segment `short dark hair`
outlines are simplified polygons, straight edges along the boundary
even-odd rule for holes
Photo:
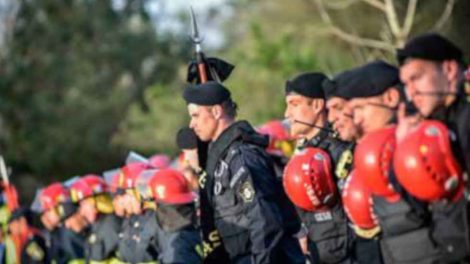
[[[238,110],[238,106],[233,100],[229,99],[224,101],[220,104],[224,112],[228,117],[232,118],[236,118]]]

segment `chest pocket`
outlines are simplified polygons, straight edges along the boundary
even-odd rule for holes
[[[348,230],[347,219],[342,209],[341,205],[337,205],[332,209],[328,211],[319,213],[314,213],[312,219],[309,231],[309,239],[312,241],[309,244],[309,249],[315,262],[328,263],[337,263],[346,258],[351,246],[350,234]]]
[[[231,159],[229,156],[230,159],[227,159],[220,161],[214,173],[213,198],[213,205],[215,209],[215,217],[222,217],[235,214],[237,211],[236,206],[237,202],[235,190],[230,187],[231,174],[229,166]]]
[[[235,150],[230,150],[224,160],[220,161],[214,173],[213,202],[215,217],[215,225],[220,235],[225,247],[231,258],[242,255],[249,254],[250,250],[250,245],[248,227],[248,220],[242,212],[242,207],[237,198],[235,189],[233,184],[231,184],[232,178],[229,165],[238,152]]]
[[[87,247],[88,255],[90,260],[100,261],[105,259],[106,258],[103,241],[100,239],[98,234],[94,232],[88,236],[87,241]]]

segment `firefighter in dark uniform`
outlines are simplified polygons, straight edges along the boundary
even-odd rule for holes
[[[70,195],[69,190],[60,183],[53,183],[40,191],[38,198],[42,212],[41,216],[41,220],[44,225],[49,231],[48,241],[46,241],[52,263],[61,264],[84,263],[84,248],[83,250],[84,239],[81,235],[65,227],[65,221],[76,213],[78,206],[70,201]]]
[[[29,209],[25,208],[20,208],[13,211],[13,212],[9,220],[9,229],[10,233],[20,238],[21,239],[20,244],[22,248],[21,251],[21,263],[27,264],[32,263],[50,263],[50,258],[49,258],[45,240],[41,235],[39,231],[32,226],[32,213]]]
[[[336,193],[341,190],[349,173],[350,166],[349,155],[352,144],[344,142],[333,136],[333,132],[327,121],[327,113],[325,105],[325,97],[322,88],[322,83],[328,79],[323,73],[304,73],[285,83],[286,105],[285,116],[290,122],[292,135],[300,138],[297,151],[298,153],[310,148],[317,148],[325,151],[331,161],[331,173],[329,177],[334,177],[336,188],[330,190]],[[308,248],[313,263],[348,263],[352,261],[351,255],[352,233],[348,226],[348,221],[341,204],[340,199],[333,199],[327,203],[330,208],[311,208],[307,210],[298,206],[298,213],[307,230],[308,236]],[[304,187],[298,192],[293,188],[290,198],[305,191]],[[327,216],[322,217],[317,215]]]
[[[348,103],[348,91],[355,89],[361,84],[354,81],[353,77],[354,71],[347,70],[337,75],[331,80],[326,80],[321,84],[326,98],[326,106],[328,110],[328,121],[341,140],[351,143],[342,154],[337,164],[335,174],[340,175],[350,174],[353,166],[353,155],[355,146],[358,139],[362,136],[362,132],[353,120],[353,112]],[[348,190],[342,193],[347,193],[346,198],[343,194],[343,205],[353,225],[353,229],[356,235],[354,241],[354,247],[355,251],[354,258],[358,263],[382,263],[378,238],[380,227],[373,221],[371,213],[372,208],[369,202],[370,193],[360,186],[360,183],[356,184],[357,180],[349,183]],[[354,220],[364,219],[363,216],[370,216],[364,220],[372,220],[367,222]],[[347,205],[351,205],[349,209]],[[360,204],[364,205],[361,208]],[[352,181],[352,179],[347,180]]]
[[[381,61],[375,61],[354,69],[350,78],[361,84],[354,89],[349,90],[348,96],[351,100],[350,105],[353,110],[354,121],[364,133],[355,150],[354,163],[354,169],[357,176],[361,178],[372,194],[373,209],[381,229],[380,244],[384,263],[433,263],[439,261],[439,251],[430,235],[431,231],[431,217],[427,209],[427,204],[410,196],[397,181],[392,165],[393,154],[395,150],[395,133],[396,111],[404,93],[400,92],[398,68]]]
[[[420,116],[410,116],[408,120],[402,118],[399,125],[404,128],[405,123],[414,123],[421,118],[438,120],[445,123],[457,137],[457,147],[455,151],[461,161],[461,164],[468,173],[470,169],[470,122],[466,122],[470,116],[470,87],[468,82],[465,78],[465,69],[463,54],[461,50],[448,40],[437,34],[432,33],[419,36],[409,41],[404,48],[397,51],[397,57],[400,64],[400,77],[405,85],[407,94],[418,110]]]
[[[197,136],[191,128],[187,127],[182,127],[178,132],[176,138],[176,143],[178,147],[181,151],[178,160],[177,169],[182,172],[188,182],[190,189],[194,191],[199,191],[199,184],[197,171],[200,171],[199,159],[197,151],[198,141]],[[196,206],[198,210],[200,209],[199,198],[196,202]]]
[[[292,237],[299,230],[299,224],[295,217],[294,208],[290,205],[274,172],[273,164],[265,150],[268,143],[268,138],[257,134],[249,123],[245,121],[235,121],[236,113],[236,104],[232,101],[229,90],[219,83],[211,81],[203,84],[190,86],[185,89],[183,96],[188,105],[188,110],[191,118],[190,126],[202,141],[211,141],[209,148],[206,170],[207,175],[206,182],[207,196],[214,209],[214,217],[215,225],[221,237],[232,263],[305,263],[298,242]]]
[[[102,177],[90,174],[82,177],[73,183],[70,188],[71,196],[73,201],[80,204],[79,213],[90,223],[90,227],[86,235],[85,252],[87,262],[92,263],[108,263],[116,258],[117,247],[119,239],[119,234],[121,226],[121,219],[113,214],[112,200],[108,192],[108,186]]]
[[[121,170],[118,182],[118,193],[114,199],[119,198],[120,202],[126,204],[124,208],[124,218],[122,223],[121,232],[119,235],[118,254],[119,260],[129,263],[156,263],[159,255],[158,249],[156,244],[157,226],[155,210],[155,206],[144,200],[137,189],[137,184],[139,180],[139,176],[146,170],[151,168],[149,164],[145,162],[135,162],[125,165]]]
[[[418,113],[414,115],[406,115],[404,107],[400,108],[397,138],[398,142],[402,141],[424,119],[431,119],[441,121],[448,127],[452,140],[452,152],[456,157],[460,167],[468,177],[470,170],[470,124],[469,120],[470,114],[470,86],[468,81],[465,77],[465,69],[463,54],[459,48],[447,39],[435,33],[429,33],[418,36],[407,43],[403,49],[397,50],[397,58],[400,64],[400,77],[405,85],[408,97],[414,104]],[[444,262],[461,261],[469,261],[470,251],[468,223],[468,199],[463,197],[457,201],[449,202],[445,200],[431,203],[431,208],[434,220],[433,236],[444,252]]]
[[[196,195],[190,190],[187,182],[182,173],[173,169],[163,169],[154,173],[148,184],[152,196],[157,206],[156,216],[158,225],[157,232],[157,244],[159,251],[159,263],[164,264],[180,264],[178,263],[197,264],[202,263],[202,244],[199,231],[197,227],[195,201]]]

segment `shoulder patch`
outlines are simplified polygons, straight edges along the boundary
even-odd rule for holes
[[[31,257],[33,260],[38,261],[42,261],[44,258],[44,252],[42,248],[34,241],[33,241],[27,246],[26,251],[27,255]]]
[[[245,181],[241,186],[239,190],[239,195],[241,196],[245,203],[248,203],[253,201],[255,196],[255,191],[252,185],[249,181]]]

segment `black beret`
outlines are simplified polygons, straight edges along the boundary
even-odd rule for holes
[[[312,72],[313,73],[304,73],[299,75],[291,80],[286,81],[285,88],[285,94],[287,95],[293,92],[307,97],[314,98],[320,98],[324,99],[324,94],[322,88],[322,82],[327,78],[324,74]]]
[[[324,92],[326,100],[332,97],[338,97],[346,99],[348,98],[349,89],[355,89],[352,85],[348,85],[347,81],[353,79],[354,73],[355,72],[351,70],[347,70],[347,71],[342,72],[334,77],[332,80],[328,79],[325,79],[322,84],[322,88]]]
[[[183,97],[188,104],[192,103],[197,105],[210,106],[220,104],[226,100],[230,99],[231,95],[230,91],[221,84],[217,82],[213,81],[209,81],[202,84],[190,85],[184,90]]]
[[[397,60],[401,66],[408,58],[416,58],[434,61],[455,60],[460,62],[463,58],[463,54],[461,50],[455,45],[447,39],[438,34],[434,33],[428,33],[416,37],[407,42],[403,49],[397,49]]]
[[[24,207],[20,207],[20,208],[15,209],[12,213],[8,221],[9,225],[12,222],[21,218],[24,217],[29,225],[32,221],[32,211],[28,208]]]
[[[328,91],[328,96],[337,96],[346,99],[369,97],[379,95],[386,91],[388,88],[396,86],[400,83],[399,72],[397,68],[383,61],[378,60],[342,73],[336,76],[330,81],[324,81],[322,86],[325,91]]]
[[[181,149],[193,149],[197,148],[198,143],[198,139],[196,134],[195,133],[191,128],[187,127],[183,127],[178,131],[176,139],[177,146]]]

